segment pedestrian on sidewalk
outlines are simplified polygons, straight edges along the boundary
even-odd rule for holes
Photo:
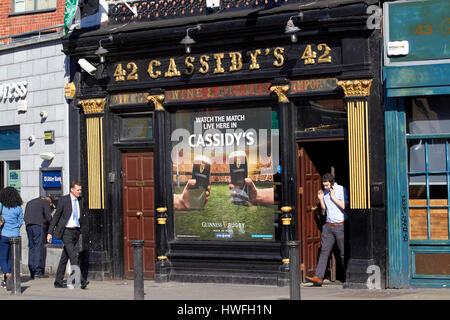
[[[7,282],[11,274],[11,251],[10,238],[16,237],[20,237],[20,228],[23,223],[23,212],[21,206],[23,202],[17,190],[13,187],[10,186],[0,190],[0,210],[5,222],[1,230],[0,247],[0,266],[4,275],[1,285],[3,288],[7,288]]]
[[[54,284],[55,288],[67,288],[67,284],[63,282],[68,258],[70,261],[73,272],[77,269],[80,270],[79,257],[79,248],[78,248],[81,231],[81,224],[83,221],[81,213],[82,212],[79,198],[81,194],[82,187],[80,181],[73,181],[70,186],[70,193],[60,198],[54,215],[52,218],[48,231],[47,237],[47,241],[51,243],[53,235],[56,238],[61,239],[63,243],[63,249],[57,270]],[[80,281],[82,290],[87,288],[88,282],[80,271]]]
[[[28,265],[31,279],[38,278],[46,278],[44,265],[45,259],[45,249],[46,229],[52,218],[51,213],[53,207],[54,207],[52,198],[49,195],[44,197],[38,197],[29,201],[26,206],[24,217],[28,239],[29,252],[28,259]]]
[[[322,238],[320,255],[314,277],[310,277],[306,276],[305,278],[316,286],[321,286],[323,282],[329,256],[335,243],[337,244],[339,251],[342,264],[344,266],[344,229],[345,231],[344,224],[347,219],[346,209],[348,205],[348,194],[346,188],[336,183],[334,177],[331,173],[327,173],[322,176],[322,184],[325,190],[319,190],[317,194],[322,210],[322,214],[326,213],[326,222],[322,229]]]

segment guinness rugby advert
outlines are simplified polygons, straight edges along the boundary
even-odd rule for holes
[[[181,241],[203,240],[212,241],[274,241],[275,206],[274,201],[274,176],[279,164],[279,135],[277,115],[269,106],[249,109],[233,109],[219,110],[212,108],[182,110],[175,113],[175,126],[171,136],[171,157],[173,168],[173,189],[175,237]]]

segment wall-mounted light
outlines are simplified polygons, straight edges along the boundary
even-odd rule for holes
[[[191,46],[197,42],[192,38],[189,35],[189,30],[195,30],[193,29],[200,30],[201,30],[201,26],[199,25],[195,26],[197,27],[188,28],[186,31],[186,35],[180,42],[181,45],[182,43],[185,47],[185,50],[188,55],[191,51]]]
[[[48,112],[44,110],[40,112],[40,115],[43,120],[47,119],[48,115]]]
[[[101,64],[103,64],[105,61],[105,55],[110,52],[102,46],[101,42],[107,40],[111,41],[113,40],[112,35],[108,35],[110,36],[106,39],[103,39],[99,40],[99,46],[95,52],[95,56],[96,54],[99,58]]]
[[[297,38],[296,33],[301,30],[301,29],[296,26],[295,25],[292,19],[296,17],[303,17],[303,13],[300,11],[301,12],[297,15],[290,17],[286,25],[285,30],[285,34],[289,34],[291,39],[292,44],[293,43],[297,42]]]

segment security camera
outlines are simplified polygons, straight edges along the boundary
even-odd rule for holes
[[[28,138],[28,139],[30,143],[34,143],[35,141],[35,136],[34,135],[30,135]]]
[[[40,154],[40,158],[44,160],[52,160],[54,157],[55,156],[53,152],[45,152]]]
[[[97,69],[97,68],[90,63],[85,59],[80,59],[79,58],[78,63],[84,71],[88,72],[90,75],[94,75]]]

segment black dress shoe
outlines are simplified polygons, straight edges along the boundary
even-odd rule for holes
[[[88,284],[89,284],[89,281],[84,281],[86,282],[81,283],[80,288],[82,289],[86,289]]]
[[[57,288],[67,288],[67,284],[66,283],[56,282],[55,280],[54,285],[54,287]]]

